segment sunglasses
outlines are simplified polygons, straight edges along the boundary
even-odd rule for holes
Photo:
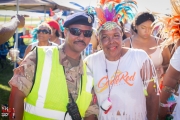
[[[44,34],[48,34],[50,32],[48,30],[44,29],[43,30],[39,29],[37,32],[38,34],[42,32]]]
[[[91,37],[93,32],[92,30],[82,30],[78,28],[68,28],[68,29],[72,35],[76,36],[80,36],[81,34],[82,32],[84,36],[85,37]]]

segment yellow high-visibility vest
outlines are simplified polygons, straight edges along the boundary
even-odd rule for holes
[[[37,50],[36,55],[37,53],[37,62],[35,78],[34,84],[32,89],[30,93],[26,98],[26,100],[24,106],[24,120],[64,120],[64,116],[66,111],[67,111],[66,107],[69,101],[67,85],[63,67],[60,63],[59,60],[59,51],[57,46],[46,46],[42,47],[38,46],[36,50]],[[87,80],[86,70],[86,66],[87,65],[83,64],[84,73],[82,77],[82,79],[80,83],[82,87],[79,88],[78,98],[77,98],[76,102],[78,106],[81,116],[84,117],[86,111],[89,106],[92,99],[92,94],[88,91],[91,91],[86,89],[92,88],[93,84],[93,82]],[[71,120],[70,116],[67,116],[65,120]]]

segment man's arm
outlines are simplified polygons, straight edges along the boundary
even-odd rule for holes
[[[9,108],[14,108],[15,112],[15,119],[13,119],[14,120],[22,120],[23,118],[24,106],[24,102],[25,94],[16,87],[13,86],[11,92],[9,100]],[[8,118],[11,120],[12,120],[12,119],[12,118]],[[10,115],[9,117],[11,117]]]
[[[94,87],[92,90],[92,93],[93,97],[90,105],[87,111],[86,112],[86,118],[85,116],[84,120],[98,120],[98,117],[97,117],[99,113],[99,108],[97,104],[97,98],[94,91]]]
[[[89,116],[84,118],[84,120],[98,120],[97,116],[93,115],[91,115]]]
[[[0,44],[2,44],[9,40],[13,35],[15,31],[18,27],[20,28],[24,26],[25,22],[25,20],[23,16],[18,15],[14,17],[13,17],[10,22],[4,24],[0,26]]]
[[[34,75],[36,64],[36,50],[35,50],[31,52],[27,55],[27,56],[22,62],[22,63],[19,67],[14,69],[14,74],[10,81],[8,82],[12,89],[11,90],[10,96],[9,99],[9,108],[13,109],[14,107],[15,113],[15,119],[12,120],[22,120],[24,109],[24,98],[29,95],[30,91],[32,87]]]
[[[94,87],[91,89],[92,97],[93,95],[91,103],[89,107],[86,112],[86,114],[84,120],[98,120],[97,116],[99,112],[99,108],[97,104],[97,99],[95,94]],[[87,72],[86,70],[87,73],[88,78],[87,76],[87,78],[92,80],[93,82],[93,75],[92,68],[91,68],[89,59],[85,58],[87,59],[84,59],[84,62],[86,65],[87,70],[86,68]]]

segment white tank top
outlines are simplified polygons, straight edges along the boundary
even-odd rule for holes
[[[108,72],[110,87],[113,84],[112,90],[111,91],[110,98],[112,102],[112,107],[108,113],[109,114],[105,114],[103,110],[99,107],[99,119],[97,120],[145,120],[147,119],[146,114],[146,100],[145,96],[143,92],[143,83],[142,79],[140,75],[140,71],[144,62],[149,59],[148,55],[144,51],[137,49],[129,49],[127,52],[120,60],[118,71],[114,80],[114,83],[113,81],[114,75],[115,77],[116,70],[119,60],[115,61],[110,61],[106,60]],[[94,86],[95,92],[97,96],[99,106],[101,106],[102,102],[107,99],[109,91],[108,81],[107,77],[105,60],[105,56],[103,51],[102,51],[97,52],[97,53],[90,55],[85,59],[85,63],[87,64],[87,71],[88,79],[94,79]],[[121,115],[117,115],[117,112],[121,113],[119,114]]]
[[[161,49],[159,48],[160,47],[156,48],[155,52],[154,52],[150,54],[149,55],[149,56],[151,59],[155,67],[157,67],[161,66],[163,62],[163,58]],[[133,48],[132,42],[132,38],[130,38],[130,47]],[[158,40],[156,40],[157,44],[158,46]]]
[[[158,76],[159,81],[161,77],[164,72],[162,65],[163,61],[163,58],[161,49],[159,47],[157,48],[156,48],[155,52],[154,52],[150,54],[149,55],[149,56],[151,59],[156,69],[156,72]],[[130,38],[130,48],[133,48],[132,42],[132,38]],[[158,44],[158,40],[156,40],[157,42],[157,46]]]

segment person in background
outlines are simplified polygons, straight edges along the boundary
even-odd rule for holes
[[[53,20],[51,20],[47,22],[51,28],[52,29],[51,38],[50,36],[50,41],[56,43],[56,44],[60,45],[65,41],[63,40],[65,39],[61,38],[60,33],[60,27],[57,21]]]
[[[168,48],[164,48],[163,50],[159,47],[158,47],[155,49],[150,49],[157,46],[161,44],[162,42],[162,40],[161,39],[151,35],[152,29],[152,24],[155,20],[154,16],[148,12],[139,12],[141,13],[137,14],[132,24],[132,29],[135,33],[133,36],[124,40],[124,46],[127,47],[135,49],[141,49],[145,51],[149,56],[153,62],[157,72],[159,80],[160,80],[165,71],[166,70],[169,63],[170,57],[170,52]]]
[[[18,68],[14,69],[14,74],[8,84],[12,87],[11,92],[9,100],[9,108],[15,108],[15,120],[31,120],[29,119],[38,120],[45,120],[49,119],[64,120],[81,120],[82,117],[85,120],[96,120],[94,110],[89,110],[88,108],[91,102],[92,98],[91,89],[92,91],[93,81],[88,81],[86,71],[86,67],[82,60],[81,53],[86,47],[89,44],[92,33],[92,25],[94,21],[94,15],[89,13],[83,12],[79,12],[72,15],[68,16],[64,24],[65,29],[64,33],[66,38],[65,43],[59,46],[53,46],[39,47],[39,46],[27,55]],[[51,36],[47,34],[43,34],[43,32],[48,33],[47,29],[42,28],[40,32],[39,37],[44,38],[46,35]],[[78,114],[78,119],[73,117],[72,112],[77,116]],[[90,114],[86,115],[86,110]]]
[[[159,116],[159,120],[164,120],[169,116],[172,114],[174,116],[173,120],[179,120],[180,118],[180,113],[179,115],[180,109],[180,97],[179,95],[180,91],[179,87],[180,81],[180,63],[179,65],[180,57],[180,40],[178,40],[177,45],[176,43],[177,48],[170,61],[170,64],[163,79],[163,86],[160,97],[160,103]],[[173,104],[169,100],[169,98],[172,96],[175,100],[175,104],[176,102],[175,109],[171,110],[170,108],[171,108],[174,103],[174,99],[173,102],[172,100]],[[174,96],[178,95],[177,96],[177,97]],[[177,94],[176,93],[177,90]],[[176,95],[174,95],[175,93]]]
[[[174,45],[174,52],[170,60],[170,64],[169,64],[168,68],[164,77],[162,89],[160,96],[160,102],[159,115],[159,120],[166,120],[164,119],[173,120],[180,120],[180,94],[180,90],[179,86],[180,82],[180,39],[180,33],[179,29],[180,25],[180,8],[179,4],[180,0],[170,0],[172,10],[172,14],[168,16],[162,16],[158,17],[161,18],[156,20],[155,26],[160,25],[161,29],[159,32],[161,37],[165,40],[160,44],[160,47],[164,48],[169,46],[170,45]],[[176,105],[174,110],[171,109],[174,103],[175,100]],[[174,97],[174,100],[173,102],[171,98],[171,102],[169,98]],[[177,90],[177,94],[176,92]]]
[[[123,36],[123,40],[127,38],[130,38],[133,34],[132,30],[131,29],[131,24],[127,22],[127,23],[124,24],[124,28],[123,29],[124,33]]]
[[[37,35],[37,42],[34,42],[28,45],[25,51],[24,57],[22,58],[18,57],[17,61],[12,61],[14,62],[18,62],[16,63],[20,64],[29,52],[32,51],[33,48],[39,46],[57,46],[59,45],[55,43],[50,41],[51,33],[52,35],[52,30],[50,26],[46,22],[42,22],[35,30]],[[13,55],[11,52],[9,53],[12,58],[13,56]]]
[[[17,28],[21,28],[24,27],[25,23],[25,19],[23,15],[16,15],[15,17],[14,15],[11,19],[11,21],[4,24],[0,25],[0,45],[4,43],[10,39],[13,35]]]

